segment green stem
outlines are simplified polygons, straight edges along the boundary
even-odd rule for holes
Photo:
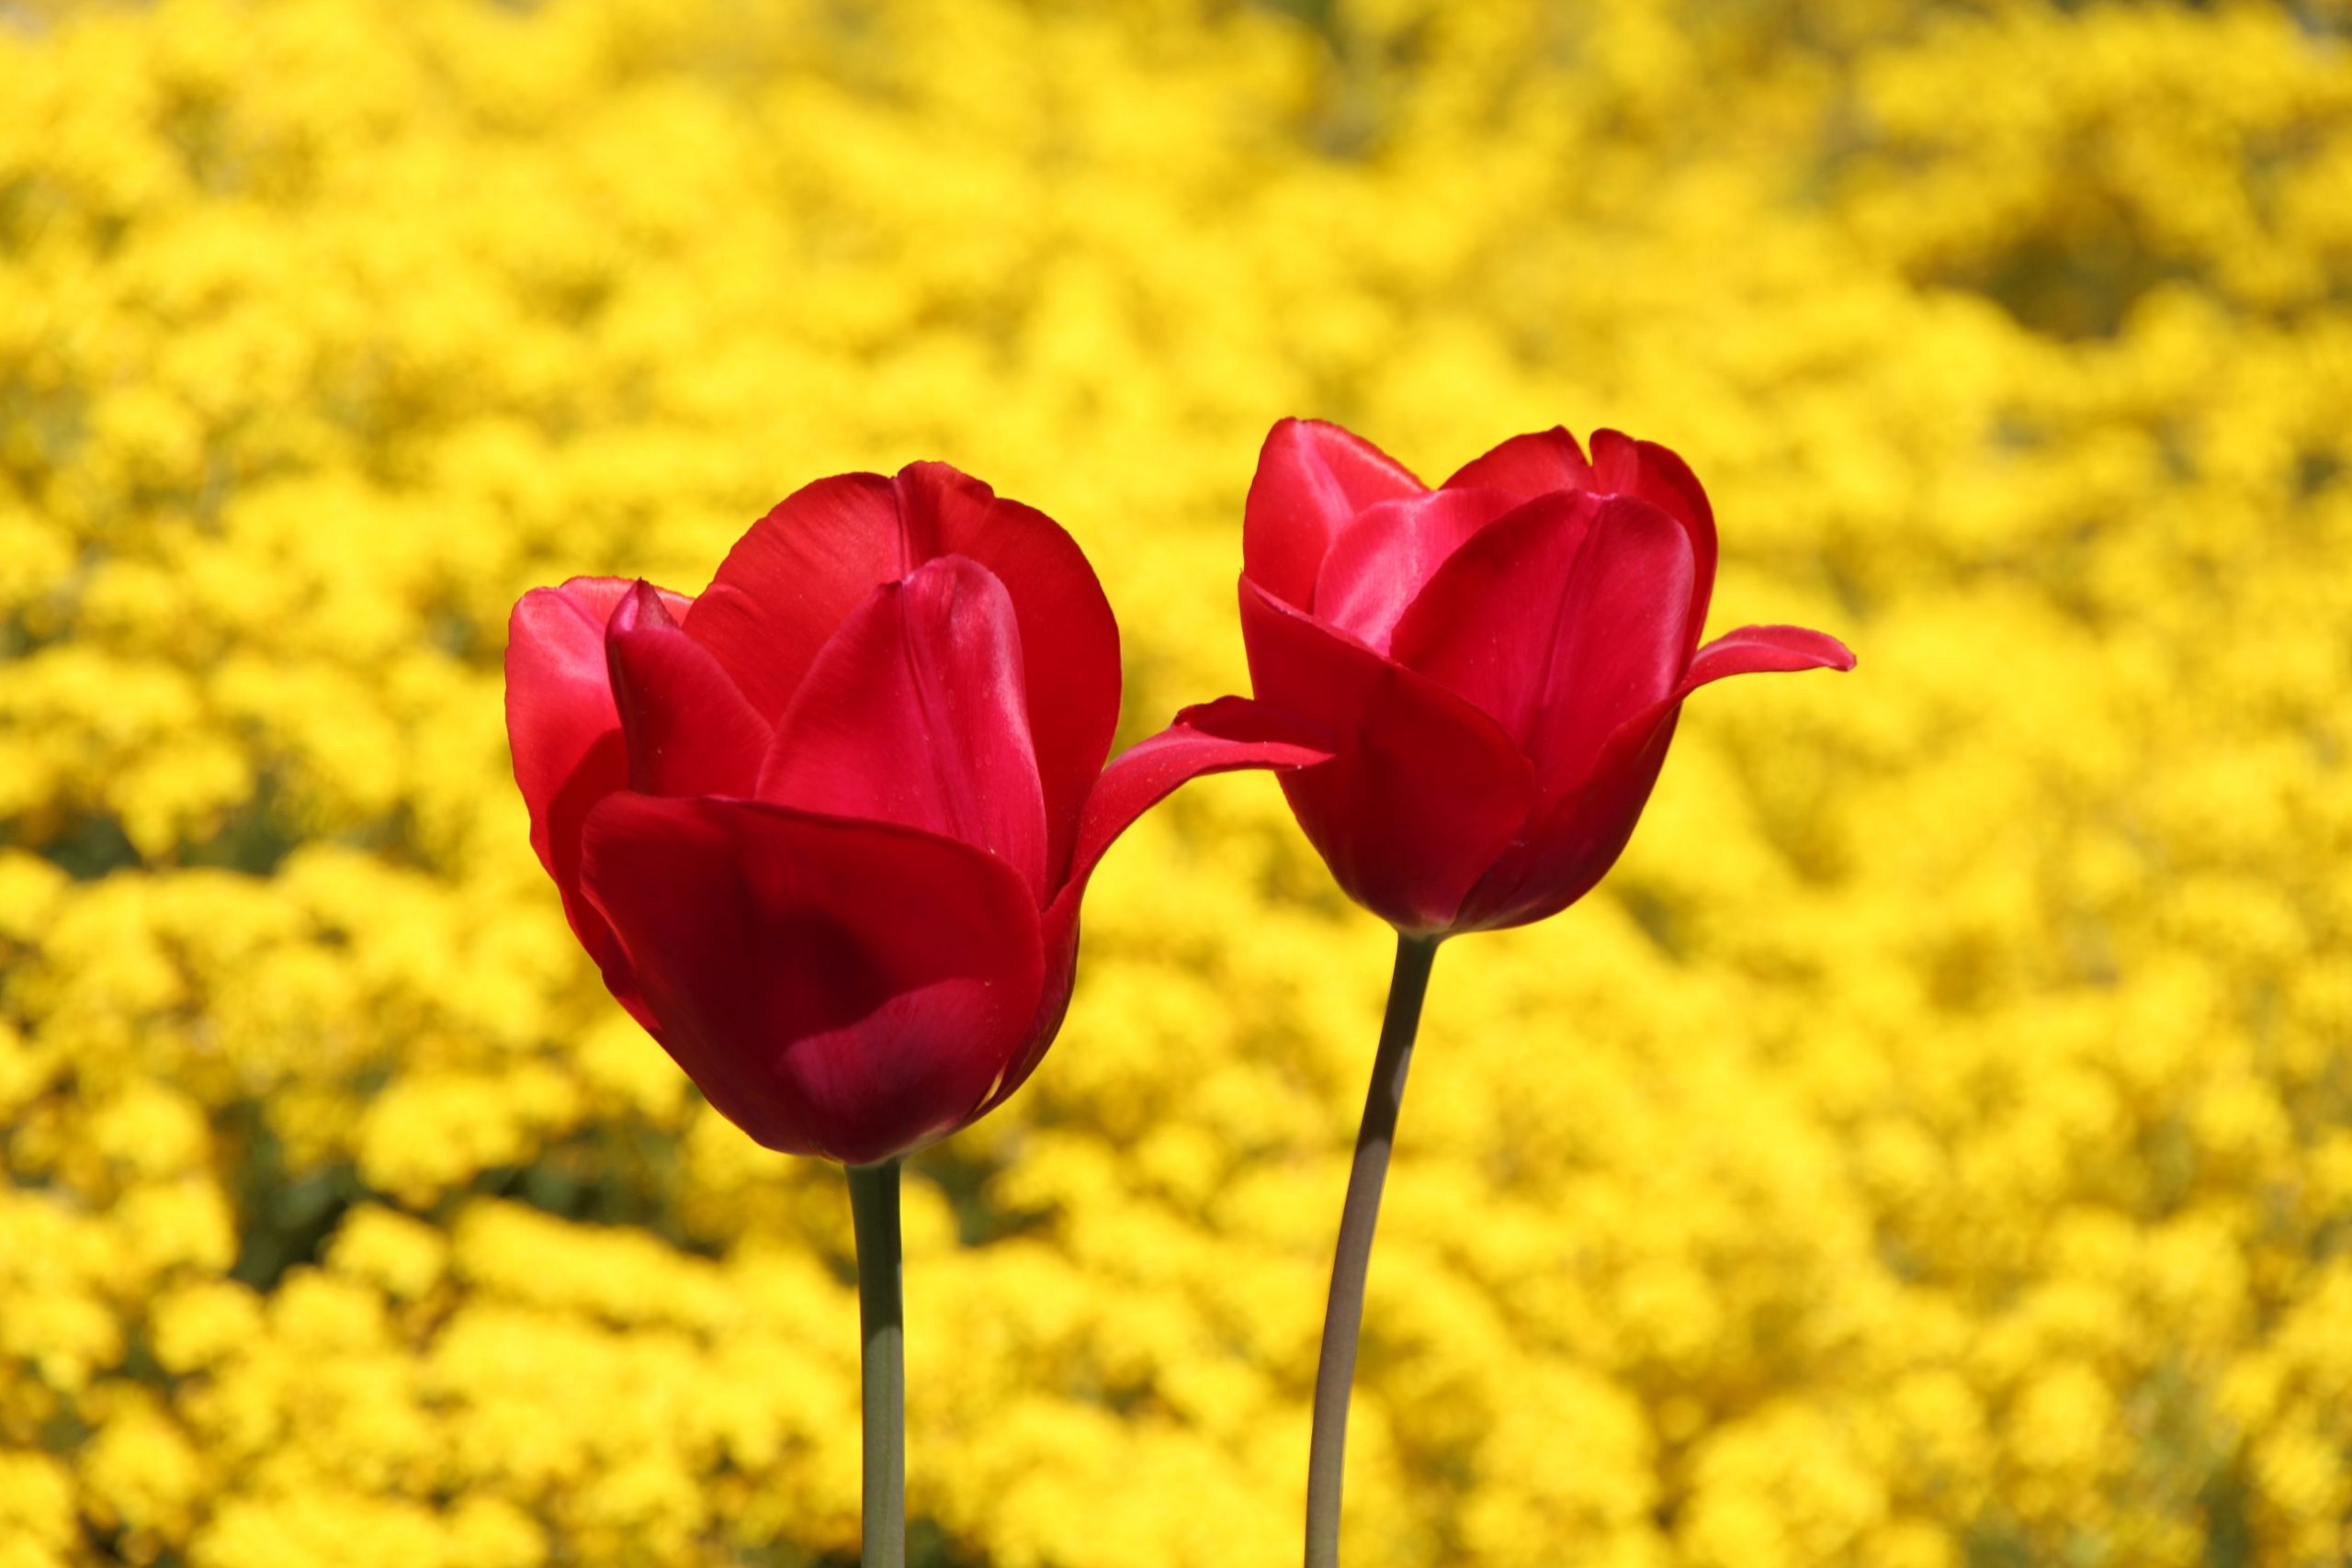
[[[1429,977],[1440,938],[1400,934],[1391,987],[1341,1216],[1317,1371],[1309,1459],[1305,1549],[1306,1568],[1338,1568],[1346,1422],[1363,1307],[1369,1258],[1399,1109]]]
[[[862,1348],[863,1435],[863,1568],[905,1568],[905,1423],[899,1162],[894,1158],[878,1164],[846,1168],[852,1204],[858,1278]]]

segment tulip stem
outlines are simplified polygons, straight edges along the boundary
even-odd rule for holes
[[[1309,1457],[1305,1550],[1306,1568],[1338,1568],[1346,1425],[1373,1239],[1403,1093],[1429,978],[1440,937],[1400,934],[1388,1001],[1363,1116],[1339,1233],[1317,1371]]]
[[[862,1337],[863,1450],[862,1568],[905,1568],[905,1416],[899,1161],[892,1159],[872,1165],[846,1167],[853,1213]]]

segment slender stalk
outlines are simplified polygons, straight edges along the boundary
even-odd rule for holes
[[[1440,938],[1400,935],[1390,991],[1341,1216],[1318,1365],[1309,1458],[1305,1549],[1306,1568],[1338,1568],[1346,1422],[1363,1307],[1369,1259],[1396,1121],[1428,982]]]
[[[899,1161],[893,1159],[874,1165],[848,1167],[858,1279],[862,1343],[863,1457],[862,1568],[905,1568],[905,1422]]]

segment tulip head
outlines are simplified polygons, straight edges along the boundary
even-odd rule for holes
[[[1238,698],[1193,709],[1103,770],[1121,698],[1117,629],[1091,567],[1057,524],[941,464],[915,464],[893,478],[859,474],[818,480],[780,504],[741,539],[699,598],[614,579],[581,579],[526,594],[514,610],[506,664],[509,736],[536,850],[610,991],[663,1045],[721,1112],[763,1145],[863,1165],[905,1154],[963,1125],[1009,1095],[1038,1063],[1066,1010],[1075,965],[1080,900],[1095,862],[1136,817],[1186,779],[1209,771],[1309,763],[1327,755]]]
[[[1589,891],[1621,854],[1657,778],[1685,696],[1732,673],[1853,667],[1853,655],[1833,637],[1792,626],[1747,626],[1699,646],[1717,560],[1712,510],[1690,470],[1667,448],[1601,430],[1589,456],[1561,428],[1507,440],[1433,491],[1370,444],[1330,423],[1290,420],[1274,426],[1262,452],[1247,506],[1240,615],[1258,699],[1328,727],[1334,760],[1282,780],[1298,821],[1348,895],[1408,934],[1442,934],[1523,924],[1555,913]]]

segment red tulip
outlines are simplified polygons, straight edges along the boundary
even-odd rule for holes
[[[1651,791],[1685,697],[1708,682],[1753,671],[1853,667],[1853,655],[1834,637],[1797,627],[1748,626],[1699,647],[1717,559],[1712,512],[1698,481],[1671,451],[1603,430],[1589,460],[1565,429],[1511,438],[1431,491],[1374,446],[1328,423],[1288,420],[1268,436],[1247,504],[1240,615],[1258,698],[1330,726],[1336,759],[1281,781],[1297,818],[1347,894],[1409,935],[1516,926],[1553,915],[1591,889],[1619,856]]]
[[[775,507],[739,542],[698,600],[617,579],[582,579],[525,594],[513,615],[506,667],[509,736],[536,849],[613,995],[653,1033],[722,1113],[765,1146],[869,1165],[942,1137],[1006,1098],[1034,1068],[1058,1026],[1071,989],[1081,893],[1099,857],[1136,817],[1186,779],[1206,772],[1321,761],[1240,698],[1193,709],[1102,770],[1121,702],[1117,628],[1091,569],[1054,521],[943,465],[917,463],[892,479],[859,473],[816,481]]]

